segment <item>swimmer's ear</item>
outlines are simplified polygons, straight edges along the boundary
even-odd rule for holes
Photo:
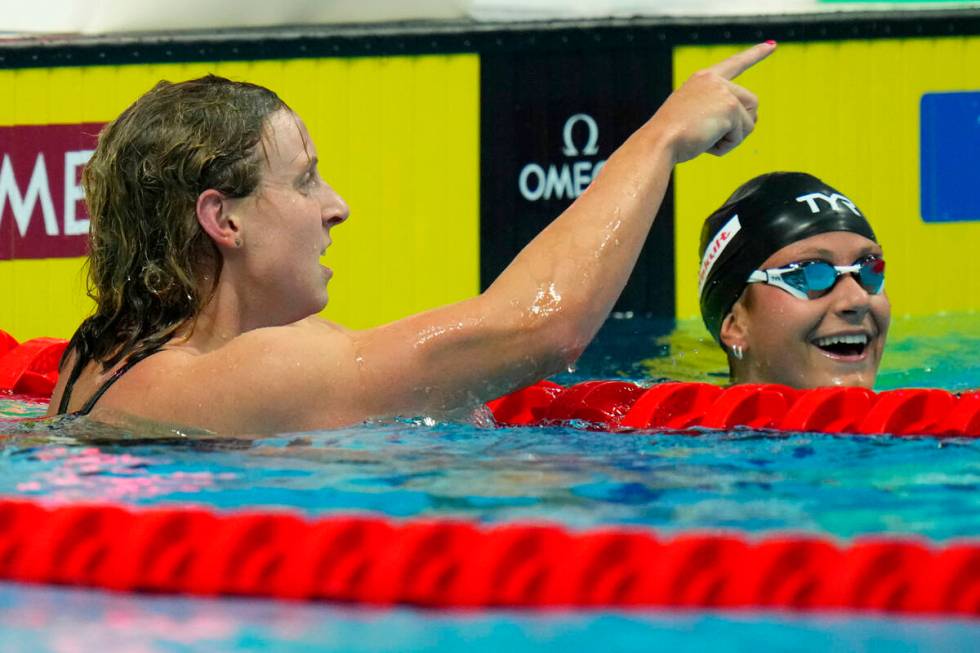
[[[722,322],[719,335],[722,344],[729,353],[735,345],[740,346],[743,351],[747,349],[748,333],[748,328],[745,311],[746,310],[741,297],[733,306],[731,310],[725,317]]]
[[[235,249],[241,241],[240,224],[229,209],[229,198],[219,191],[214,189],[207,189],[198,196],[196,204],[197,219],[202,228],[211,238],[220,249]]]

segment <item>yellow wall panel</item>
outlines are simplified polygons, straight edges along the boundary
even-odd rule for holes
[[[719,206],[737,186],[757,174],[778,170],[798,170],[813,173],[852,198],[870,219],[888,259],[887,289],[896,315],[927,315],[942,312],[963,312],[980,310],[980,257],[956,255],[966,244],[980,243],[980,222],[924,223],[919,210],[919,101],[924,92],[980,89],[980,37],[781,44],[773,56],[738,79],[761,98],[760,124],[745,145],[723,158],[703,157],[679,167],[676,174],[677,315],[680,319],[699,315],[696,286],[698,240],[703,219]],[[679,84],[695,71],[737,51],[739,47],[690,47],[674,49],[674,72]]]
[[[370,326],[473,295],[479,290],[479,65],[477,55],[438,55],[377,58],[321,59],[0,70],[0,126],[109,121],[161,78],[176,81],[212,73],[265,85],[273,89],[304,118],[319,153],[322,175],[351,204],[352,218],[332,232],[334,243],[323,260],[335,270],[327,316],[351,327]],[[20,339],[45,335],[67,337],[90,309],[80,271],[84,259],[0,260],[0,326]]]

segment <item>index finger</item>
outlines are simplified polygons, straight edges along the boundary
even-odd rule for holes
[[[729,80],[733,79],[770,55],[776,48],[776,41],[766,41],[736,54],[712,66],[708,69]]]

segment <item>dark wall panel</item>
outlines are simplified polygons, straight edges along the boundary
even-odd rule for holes
[[[664,48],[592,48],[584,50],[487,52],[481,58],[481,285],[486,288],[526,243],[575,199],[613,150],[650,117],[672,89],[670,49]],[[615,309],[672,318],[674,313],[673,207],[671,186],[630,283]]]

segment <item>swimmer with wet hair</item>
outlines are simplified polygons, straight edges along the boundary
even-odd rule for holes
[[[133,418],[224,433],[257,434],[337,427],[376,418],[419,415],[461,417],[488,400],[560,371],[575,361],[603,323],[627,281],[663,199],[673,166],[703,153],[726,154],[748,136],[756,122],[757,98],[731,80],[774,52],[774,42],[754,46],[690,77],[611,157],[586,192],[525,247],[486,291],[476,297],[370,329],[350,330],[315,316],[328,303],[327,286],[333,272],[320,263],[335,229],[350,217],[347,203],[319,174],[317,150],[302,119],[268,88],[211,76],[179,83],[160,82],[104,128],[82,179],[90,216],[89,292],[97,307],[70,339],[48,414],[89,414],[103,421]]]
[[[873,387],[890,323],[890,304],[885,291],[885,263],[882,250],[867,218],[851,199],[810,174],[794,172],[778,172],[758,176],[738,188],[704,223],[700,243],[699,293],[702,316],[708,331],[727,353],[731,379],[735,383],[778,383],[801,389],[835,385]]]

